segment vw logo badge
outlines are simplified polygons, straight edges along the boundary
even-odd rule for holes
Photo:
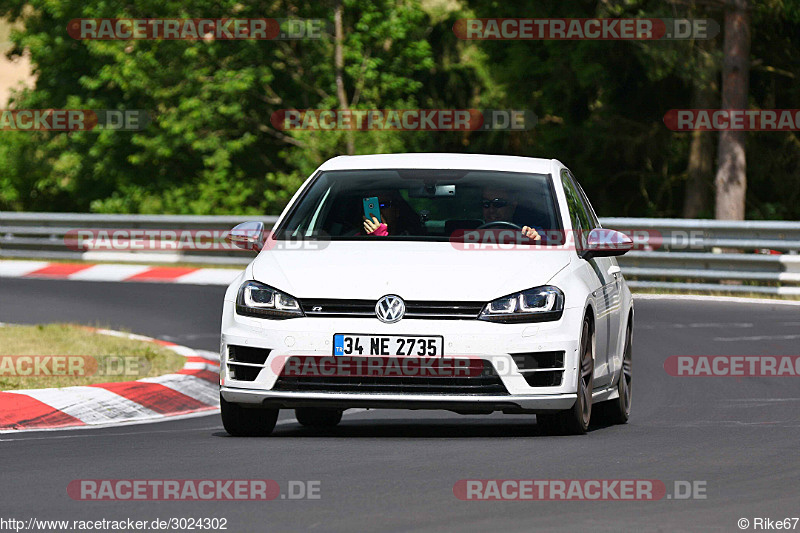
[[[405,303],[399,296],[393,295],[387,295],[379,299],[375,307],[375,312],[378,319],[385,323],[394,323],[402,319],[405,313]]]

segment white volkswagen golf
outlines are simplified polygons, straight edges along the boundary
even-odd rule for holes
[[[547,433],[584,434],[591,420],[600,418],[606,423],[626,423],[630,413],[633,301],[615,258],[633,247],[626,235],[601,227],[589,201],[570,171],[560,161],[506,156],[442,154],[399,154],[337,157],[325,162],[298,190],[270,232],[254,221],[233,228],[228,238],[238,246],[259,250],[258,255],[229,287],[225,295],[221,335],[220,402],[224,428],[233,436],[258,436],[272,433],[280,409],[294,409],[299,423],[314,427],[334,427],[348,408],[441,409],[463,414],[533,414]]]

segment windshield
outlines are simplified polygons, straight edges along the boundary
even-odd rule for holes
[[[276,231],[275,237],[281,239],[318,238],[348,240],[383,238],[407,240],[456,240],[468,230],[536,228],[539,232],[562,229],[549,175],[476,170],[402,169],[362,170],[330,171],[320,173],[291,210],[283,224]]]

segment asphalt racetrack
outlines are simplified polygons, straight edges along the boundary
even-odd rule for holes
[[[627,426],[596,427],[586,436],[552,437],[540,435],[532,416],[461,416],[445,412],[369,411],[347,412],[339,428],[322,431],[303,428],[293,420],[293,412],[283,412],[272,438],[229,438],[217,414],[167,422],[111,428],[0,435],[0,518],[71,520],[149,520],[179,517],[226,518],[228,532],[284,531],[566,531],[741,531],[736,522],[757,517],[776,519],[800,516],[800,393],[798,377],[672,377],[665,372],[663,362],[670,355],[800,355],[800,307],[793,305],[645,299],[635,302],[633,413]],[[0,322],[31,323],[66,321],[126,330],[208,350],[217,350],[223,287],[126,283],[1,279],[0,284]],[[290,481],[319,481],[319,500],[176,502],[150,501],[76,501],[67,496],[67,484],[75,479],[256,479],[274,479],[284,491]],[[670,494],[676,480],[692,483],[704,498],[666,498],[656,501],[461,501],[454,496],[453,485],[461,479],[653,479],[663,481]]]

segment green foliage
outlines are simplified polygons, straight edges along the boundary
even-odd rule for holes
[[[140,132],[96,131],[65,133],[4,132],[0,147],[3,192],[0,196],[0,208],[113,212],[180,213],[253,213],[278,211],[305,176],[322,161],[344,150],[344,136],[308,132],[284,134],[271,127],[270,116],[281,108],[337,108],[332,39],[284,41],[75,41],[66,35],[67,22],[73,18],[94,17],[124,18],[205,16],[250,18],[295,16],[333,19],[329,5],[300,8],[279,2],[257,2],[246,5],[230,0],[217,1],[201,0],[138,3],[16,0],[0,10],[0,14],[14,19],[24,13],[25,32],[15,35],[16,53],[28,48],[37,67],[37,87],[16,96],[13,105],[18,108],[143,109],[154,114],[151,126]],[[428,18],[415,2],[397,3],[377,0],[370,2],[345,1],[345,82],[354,108],[416,107],[424,83],[413,76],[433,67],[432,50],[424,38]],[[360,152],[404,150],[406,143],[390,135],[371,134],[358,145]]]
[[[505,107],[529,107],[541,118],[533,136],[518,138],[511,152],[517,155],[556,157],[571,167],[593,201],[598,212],[605,216],[680,216],[690,140],[689,134],[669,132],[661,120],[669,109],[692,108],[694,88],[706,86],[719,93],[722,34],[709,41],[487,41],[481,43],[498,83],[503,87]],[[800,101],[800,32],[794,0],[753,2],[752,35],[751,108],[797,108]],[[800,189],[800,142],[796,132],[748,133],[748,217],[800,218],[798,203]],[[621,17],[712,18],[722,23],[723,13],[708,2],[662,2],[658,0],[611,0],[604,2],[544,0],[524,0],[507,4],[492,0],[468,0],[476,17],[517,17]]]
[[[343,0],[344,84],[348,106],[357,109],[429,108],[528,109],[538,114],[539,122],[534,130],[513,132],[278,132],[269,117],[279,109],[338,109],[333,39],[278,41],[76,41],[66,34],[67,21],[77,18],[292,17],[326,19],[332,29],[334,0],[320,2],[207,0],[144,0],[132,3],[115,0],[6,0],[0,7],[0,17],[24,23],[24,30],[14,33],[12,55],[28,49],[36,69],[36,87],[15,95],[11,105],[17,108],[142,109],[153,113],[153,124],[139,132],[95,131],[68,133],[0,131],[0,209],[23,210],[209,214],[277,214],[306,177],[324,160],[345,153],[350,138],[356,153],[444,151],[494,153],[559,158],[573,169],[602,215],[680,216],[690,137],[667,130],[661,120],[668,109],[689,107],[698,87],[718,93],[722,35],[711,41],[461,41],[451,31],[459,17],[709,17],[722,21],[722,13],[709,2],[662,2],[658,0],[519,0]],[[751,108],[797,108],[800,101],[800,10],[794,0],[753,1],[752,34]],[[757,218],[800,218],[800,141],[795,133],[753,133],[748,136],[748,215]]]

